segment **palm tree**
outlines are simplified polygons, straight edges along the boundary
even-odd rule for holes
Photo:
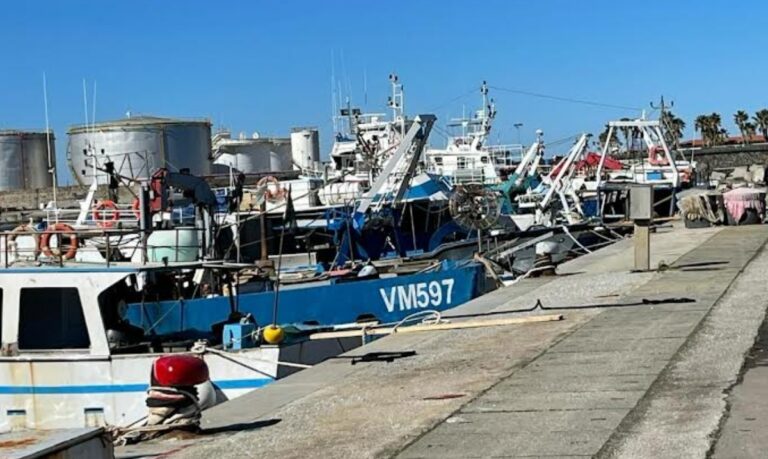
[[[742,110],[738,110],[734,115],[734,121],[740,132],[742,139],[742,141],[745,145],[747,142],[745,128],[749,120],[749,116],[746,111]]]
[[[717,145],[725,142],[728,136],[727,130],[721,127],[722,120],[720,114],[714,112],[709,116],[710,122],[711,136],[713,141],[711,145]]]
[[[761,109],[755,113],[753,119],[755,122],[756,127],[761,133],[763,135],[764,141],[768,142],[768,109]]]
[[[601,148],[604,148],[608,139],[608,135],[610,128],[607,124],[604,129],[598,137]],[[621,144],[616,135],[615,128],[614,130],[614,134],[611,139],[608,151],[611,152],[614,148],[617,149],[619,148]]]
[[[624,139],[624,143],[626,148],[628,154],[632,145],[630,137],[631,133],[631,128],[626,126],[622,126],[618,128],[622,135]],[[631,121],[630,119],[625,117],[620,119],[620,121]]]
[[[749,143],[755,135],[756,133],[756,126],[754,123],[747,121],[744,125],[744,132],[746,136],[745,143]]]
[[[702,142],[706,146],[711,146],[711,121],[709,115],[699,115],[695,120],[695,130],[701,133]]]
[[[670,111],[664,111],[662,115],[661,120],[665,141],[675,149],[679,149],[679,143],[682,138],[686,124],[683,120],[679,118]]]

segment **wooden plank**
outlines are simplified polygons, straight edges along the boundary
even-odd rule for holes
[[[361,336],[365,335],[369,336],[388,335],[394,332],[399,333],[406,333],[434,331],[499,326],[556,321],[563,320],[564,316],[561,314],[551,314],[547,315],[543,315],[523,317],[482,320],[472,320],[457,322],[445,322],[434,324],[428,324],[397,327],[396,332],[394,327],[384,327],[345,331],[321,332],[310,335],[310,340],[332,339]]]

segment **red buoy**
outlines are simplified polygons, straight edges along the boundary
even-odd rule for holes
[[[152,370],[154,379],[159,386],[173,387],[192,386],[203,383],[209,380],[209,372],[208,367],[203,359],[192,355],[169,355],[157,358],[154,362]]]

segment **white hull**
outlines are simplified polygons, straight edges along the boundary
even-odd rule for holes
[[[0,358],[0,432],[13,428],[52,429],[110,425],[127,426],[143,418],[147,412],[145,401],[152,363],[160,354],[117,355],[102,358],[86,355],[45,353],[38,356],[10,357]],[[350,349],[335,341],[309,341],[287,346],[269,346],[228,353],[226,358],[210,353],[204,355],[213,382],[229,400],[238,397],[297,370],[279,365],[277,361],[288,361],[309,364],[315,363]],[[248,366],[240,365],[228,359],[235,359]]]

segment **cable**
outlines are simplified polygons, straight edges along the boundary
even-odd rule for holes
[[[639,112],[643,110],[642,108],[620,105],[610,104],[579,99],[565,97],[532,92],[514,89],[505,88],[494,86],[488,86],[495,90],[505,92],[552,100],[578,104],[594,106],[598,107],[625,110],[637,111]]]
[[[563,225],[562,228],[564,231],[573,241],[576,244],[587,253],[592,253],[592,251],[587,248],[578,241],[572,234],[568,229],[566,225]]]
[[[468,91],[460,95],[453,98],[442,104],[432,108],[427,111],[434,112],[451,104],[470,95],[470,94],[474,93],[478,91],[477,88],[473,88]]]

